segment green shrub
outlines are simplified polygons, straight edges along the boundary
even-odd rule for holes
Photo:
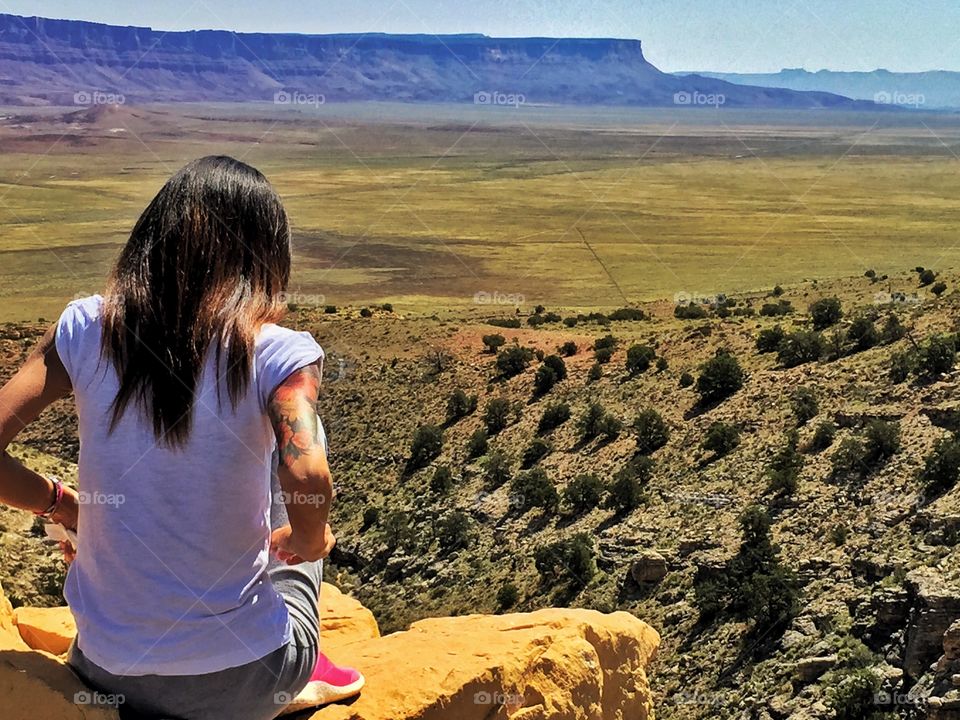
[[[559,356],[554,354],[554,355],[545,356],[542,360],[544,367],[548,367],[552,370],[557,381],[561,381],[567,378],[567,370],[564,360]]]
[[[679,379],[678,383],[681,388],[692,387],[690,386],[694,385],[695,380],[692,374],[688,371],[684,371],[681,375]]]
[[[602,378],[603,372],[601,365],[598,363],[594,363],[591,368],[588,374],[588,382],[595,382]]]
[[[708,317],[708,311],[701,305],[693,302],[685,304],[680,304],[675,306],[674,313],[675,318],[690,320],[703,319]]]
[[[716,403],[728,398],[743,386],[745,375],[737,360],[733,355],[726,352],[719,352],[704,365],[697,381],[697,391],[703,404],[708,405]]]
[[[596,339],[593,345],[593,350],[609,349],[613,349],[617,346],[618,342],[617,338],[610,334],[597,339]]]
[[[799,426],[805,425],[819,413],[819,405],[815,394],[812,389],[805,387],[800,387],[793,391],[790,398],[791,408]]]
[[[771,294],[775,297],[779,297],[783,295],[784,291],[782,287],[778,284],[772,289]]]
[[[668,369],[669,365],[667,359],[661,356],[661,357],[657,358],[656,364],[656,368],[658,372],[664,372]]]
[[[585,474],[578,476],[569,482],[563,493],[564,503],[573,515],[579,515],[599,506],[601,500],[602,484],[598,477],[592,474]]]
[[[381,305],[381,309],[385,311],[385,312],[392,313],[394,309],[392,304],[390,303],[384,303]]]
[[[654,408],[647,408],[639,413],[634,421],[633,426],[636,435],[637,451],[642,455],[649,455],[666,445],[670,436],[670,431],[669,427],[660,414]]]
[[[836,720],[894,720],[898,717],[895,713],[886,711],[877,707],[877,699],[881,686],[881,678],[872,670],[865,668],[840,670],[832,675],[833,682],[827,690],[827,705],[832,711],[832,717]]]
[[[533,357],[533,353],[531,349],[516,345],[512,345],[504,349],[497,354],[496,367],[503,377],[508,378],[521,374],[529,365]]]
[[[775,303],[764,303],[761,307],[759,314],[765,317],[782,317],[793,313],[794,309],[791,302],[786,300],[780,300]]]
[[[560,355],[566,357],[570,357],[576,355],[578,348],[577,344],[573,341],[566,341],[559,349]]]
[[[921,378],[932,380],[952,370],[955,362],[956,348],[954,337],[950,336],[939,335],[930,337],[919,351],[916,360],[916,372]]]
[[[452,424],[476,411],[478,399],[476,395],[467,395],[462,389],[457,389],[451,395],[448,400],[446,412],[447,422]]]
[[[872,320],[865,316],[860,316],[853,320],[846,332],[845,338],[847,343],[851,344],[851,352],[861,352],[869,349],[878,344],[880,337]]]
[[[739,445],[740,439],[740,430],[734,425],[718,421],[711,424],[706,431],[702,444],[703,449],[714,453],[717,457],[721,457],[730,453]]]
[[[918,279],[920,287],[929,285],[933,283],[936,278],[936,275],[934,271],[930,269],[925,269],[920,271],[918,275]]]
[[[490,354],[494,354],[507,342],[504,336],[500,334],[487,334],[482,337],[482,341],[485,347],[485,351]]]
[[[606,364],[610,362],[613,354],[613,348],[605,347],[594,350],[594,356],[595,360],[598,365]]]
[[[854,437],[848,437],[842,441],[831,457],[831,479],[840,480],[856,477],[865,477],[870,469],[863,465],[863,458],[865,454],[865,448],[861,439]]]
[[[649,481],[655,464],[648,456],[636,455],[614,475],[614,478],[608,489],[606,501],[606,506],[614,510],[620,515],[631,511],[639,506],[643,499],[643,489]]]
[[[538,424],[538,431],[544,433],[552,431],[567,421],[571,416],[571,411],[569,405],[564,402],[558,402],[547,406],[544,411]]]
[[[641,310],[637,308],[626,308],[620,308],[610,313],[609,318],[612,321],[641,321],[647,319],[646,314]]]
[[[884,344],[890,344],[904,337],[906,333],[906,329],[896,314],[890,313],[886,318],[884,325],[880,333],[880,341]]]
[[[810,305],[809,310],[813,324],[814,330],[822,330],[835,324],[840,320],[843,314],[840,301],[835,296],[818,300]]]
[[[543,580],[549,582],[565,580],[578,587],[585,587],[596,573],[596,566],[592,539],[587,534],[579,534],[570,538],[558,541],[537,549],[535,553],[535,565]]]
[[[487,320],[486,323],[493,326],[511,329],[519,329],[521,326],[520,318],[495,318]]]
[[[621,420],[610,413],[605,413],[599,420],[596,427],[598,435],[603,441],[607,442],[617,439],[623,428],[623,424]]]
[[[381,509],[376,506],[369,506],[364,509],[362,517],[362,530],[366,530],[378,524],[381,516]]]
[[[433,492],[440,493],[446,493],[453,487],[454,481],[452,472],[448,466],[443,465],[436,468],[430,481],[430,488]]]
[[[866,424],[864,434],[864,462],[871,467],[875,467],[899,452],[901,445],[899,424],[895,422],[890,422],[874,419]]]
[[[559,503],[559,495],[556,488],[543,469],[538,467],[518,474],[511,481],[510,490],[515,502],[523,512],[536,508],[549,512],[555,511]]]
[[[440,427],[433,425],[421,425],[415,433],[411,445],[410,456],[408,462],[408,468],[414,470],[424,467],[441,454],[443,435]]]
[[[655,358],[656,354],[653,348],[645,345],[636,344],[628,347],[626,358],[626,370],[632,377],[647,371]]]
[[[366,318],[372,317],[372,312],[369,308],[365,307],[360,310],[360,313],[359,313],[361,317]]]
[[[484,464],[484,477],[487,487],[492,488],[497,488],[513,480],[509,459],[506,454],[499,450],[495,450],[488,455]]]
[[[797,449],[798,441],[796,430],[787,434],[786,442],[776,453],[767,469],[768,481],[768,492],[781,495],[791,495],[796,492],[798,486],[800,473],[804,463],[804,459]]]
[[[919,479],[926,487],[935,492],[944,492],[954,487],[960,477],[960,441],[954,436],[940,439],[925,459],[924,466],[919,475]]]
[[[501,611],[512,609],[516,605],[519,600],[519,590],[515,584],[511,582],[506,582],[498,591],[496,600],[498,609]]]
[[[935,296],[939,297],[946,291],[947,287],[946,282],[938,281],[932,286],[931,291]]]
[[[541,397],[550,391],[559,380],[554,370],[546,364],[543,364],[538,367],[534,377],[534,397]]]
[[[486,429],[489,435],[495,435],[507,427],[510,421],[511,406],[507,399],[498,397],[490,399],[485,407],[484,416],[484,421]]]
[[[436,527],[436,535],[441,551],[449,552],[467,548],[470,543],[471,520],[463,511],[455,510],[441,517]]]
[[[566,327],[571,328],[575,327],[579,321],[576,317],[571,316],[563,319],[563,323]]]
[[[339,311],[335,305],[326,305],[324,309],[324,313],[327,314],[335,314]]]
[[[487,430],[483,428],[479,428],[470,435],[467,446],[467,455],[468,459],[474,459],[482,456],[486,454],[488,447],[488,434]]]
[[[599,435],[600,422],[606,413],[602,405],[595,401],[590,403],[578,421],[581,437],[583,441],[590,441]]]
[[[796,331],[786,335],[777,350],[778,361],[784,368],[792,368],[802,364],[819,360],[823,353],[823,339],[821,333],[814,331]]]
[[[770,517],[766,510],[758,506],[750,506],[740,517],[742,540],[737,554],[727,562],[721,573],[698,574],[695,580],[696,598],[702,621],[724,612],[753,622],[752,632],[755,637],[775,636],[785,630],[799,610],[800,589],[796,576],[780,562],[779,549],[772,541]]]
[[[534,438],[525,449],[522,456],[522,467],[526,469],[531,467],[537,463],[552,451],[552,444],[541,438]]]
[[[831,446],[834,440],[837,429],[835,424],[830,421],[823,421],[817,426],[807,448],[812,452],[820,452]]]
[[[786,334],[781,325],[777,325],[771,328],[766,328],[761,330],[757,337],[756,343],[756,347],[759,353],[763,354],[777,351]]]
[[[895,384],[899,384],[905,382],[908,378],[914,363],[913,355],[907,351],[893,353],[890,357],[890,364],[888,372],[888,376],[891,382]]]

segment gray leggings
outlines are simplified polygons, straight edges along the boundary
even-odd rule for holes
[[[109,673],[88,660],[73,642],[69,651],[68,664],[89,687],[104,695],[124,696],[118,708],[122,720],[271,720],[304,687],[315,667],[319,650],[319,612],[317,603],[322,576],[322,562],[308,562],[290,566],[273,559],[267,572],[274,587],[283,598],[288,609],[293,630],[293,640],[269,655],[244,665],[202,675],[178,676],[117,676]],[[282,502],[277,502],[279,487],[276,471],[277,457],[274,453],[271,525],[274,529],[287,524],[286,509]],[[320,424],[320,433],[326,449],[326,436]]]

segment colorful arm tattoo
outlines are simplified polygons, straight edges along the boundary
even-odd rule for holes
[[[302,456],[309,454],[322,446],[317,442],[318,428],[316,409],[321,378],[319,368],[315,365],[311,365],[294,372],[276,388],[270,400],[268,411],[277,437],[277,443],[281,463],[289,467]]]

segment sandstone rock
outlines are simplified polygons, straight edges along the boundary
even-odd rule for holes
[[[341,646],[338,660],[362,669],[367,679],[367,688],[353,704],[325,707],[313,715],[314,720],[397,720],[404,717],[422,720],[475,720],[510,717],[519,720],[573,719],[620,720],[645,720],[653,716],[651,694],[644,669],[655,655],[660,637],[650,627],[626,612],[604,614],[587,610],[550,609],[524,614],[429,619],[415,623],[408,631]]]
[[[640,553],[634,560],[631,566],[630,573],[634,581],[640,584],[651,583],[655,583],[660,581],[667,575],[667,563],[665,558],[658,552],[651,550],[647,550]]]
[[[48,652],[55,655],[60,655],[66,653],[73,638],[76,634],[76,624],[68,607],[46,608],[35,608],[21,607],[14,611],[19,633],[25,643],[31,648]]]
[[[646,720],[653,717],[651,693],[645,670],[656,654],[660,636],[647,625],[626,612],[607,614],[586,610],[545,610],[524,614],[429,619],[416,623],[407,631],[381,637],[370,611],[327,584],[320,595],[324,616],[324,646],[338,662],[359,667],[367,677],[367,687],[353,703],[324,707],[311,716],[317,720],[475,720],[510,717],[516,720]],[[115,710],[83,701],[93,693],[81,684],[59,657],[27,648],[16,625],[16,616],[0,591],[0,707],[3,720],[118,720]],[[63,608],[44,611],[19,611],[28,628],[23,635],[48,644],[68,639]]]
[[[3,592],[2,584],[0,586],[0,651],[16,649],[27,649],[26,645],[21,638],[17,628],[17,622],[14,609],[9,601]]]
[[[949,660],[955,660],[960,659],[960,619],[952,623],[945,632],[943,636],[943,650],[945,658]]]
[[[946,583],[937,571],[929,568],[920,568],[908,574],[907,583],[914,597],[912,617],[908,630],[904,663],[904,669],[911,678],[919,678],[923,673],[941,653],[944,632],[960,617],[960,590]]]
[[[797,662],[794,667],[794,675],[797,680],[806,683],[815,680],[828,670],[834,667],[838,661],[838,657],[835,653],[831,655],[805,658]]]
[[[337,649],[346,643],[380,637],[380,632],[376,620],[372,613],[358,601],[344,594],[334,586],[324,582],[321,590],[320,599],[321,639],[324,651],[336,656]]]

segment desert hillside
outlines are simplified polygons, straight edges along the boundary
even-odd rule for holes
[[[312,332],[329,352],[320,411],[328,427],[338,496],[336,523],[340,541],[326,578],[370,607],[385,632],[403,629],[420,618],[565,606],[632,613],[659,631],[663,643],[650,675],[659,718],[877,718],[912,707],[905,693],[942,694],[930,666],[941,655],[941,635],[960,614],[958,555],[960,446],[952,435],[960,425],[955,360],[960,303],[955,272],[906,269],[889,277],[872,273],[827,283],[804,283],[751,294],[670,300],[579,317],[576,310],[488,304],[439,316],[402,316],[390,307],[293,307],[288,324]],[[29,518],[4,510],[0,554],[4,588],[14,604],[57,605],[62,566],[40,542]],[[78,448],[68,402],[51,409],[16,449],[29,461],[70,477]],[[4,326],[0,343],[5,377],[12,372],[44,327],[35,323]]]

